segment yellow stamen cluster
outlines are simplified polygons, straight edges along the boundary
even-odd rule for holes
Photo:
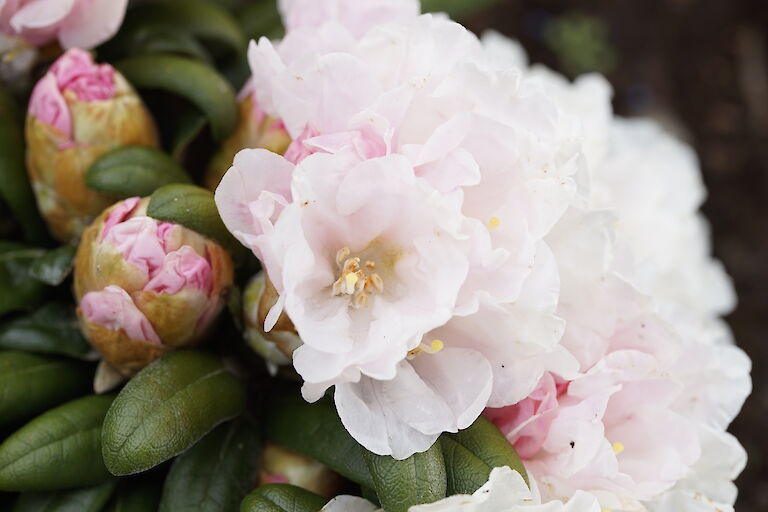
[[[381,293],[384,289],[384,283],[381,277],[374,271],[376,267],[375,262],[368,260],[361,268],[361,259],[357,257],[350,257],[351,253],[349,247],[344,247],[336,253],[336,264],[341,272],[339,277],[333,284],[333,296],[348,295],[352,296],[351,304],[355,308],[362,308],[366,306],[371,294],[377,292]]]
[[[623,452],[625,449],[625,445],[624,447],[623,443],[617,441],[612,444],[612,448],[615,454],[619,454]]]

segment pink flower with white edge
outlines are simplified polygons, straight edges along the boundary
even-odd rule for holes
[[[97,64],[87,51],[72,48],[58,59],[34,88],[30,100],[26,124],[27,166],[39,208],[55,237],[62,242],[73,242],[93,219],[114,201],[86,186],[84,177],[91,164],[106,152],[125,145],[157,146],[155,127],[150,115],[133,89],[113,67],[107,64]]]
[[[131,198],[120,202],[108,209],[85,231],[78,250],[75,267],[75,289],[82,329],[87,339],[103,356],[105,360],[123,374],[130,375],[161,355],[175,348],[193,345],[199,341],[220,312],[233,279],[233,265],[227,253],[217,244],[179,225],[157,221],[145,215],[148,199]]]
[[[578,492],[566,502],[555,501],[543,502],[537,492],[535,483],[533,481],[530,489],[521,475],[507,466],[493,468],[487,482],[471,495],[453,495],[433,503],[411,506],[408,512],[602,512],[597,499],[586,492]],[[337,496],[323,507],[322,512],[380,512],[381,510],[365,499],[352,496]]]
[[[0,0],[0,32],[21,37],[33,45],[40,46],[57,40],[63,48],[92,48],[111,38],[121,25],[129,0]]]

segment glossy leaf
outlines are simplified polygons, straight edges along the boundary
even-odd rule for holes
[[[6,439],[0,447],[0,490],[17,491],[42,491],[63,489],[97,484],[108,481],[110,477],[102,460],[100,433],[105,414],[114,397],[90,395],[70,402],[48,411],[34,419]]]
[[[157,189],[165,185],[176,183],[191,183],[191,179],[186,173],[171,157],[160,151],[153,148],[138,146],[125,146],[117,149],[106,154],[97,160],[89,169],[85,179],[88,186],[93,189],[121,198],[149,196]]]
[[[502,433],[487,419],[480,417],[470,427],[455,434],[443,434],[440,438],[447,473],[448,487],[449,494],[472,494],[487,481],[493,467],[507,466],[519,472],[527,482],[527,474],[521,460],[512,446]]]
[[[207,116],[211,124],[212,135],[217,140],[223,140],[234,130],[238,117],[238,109],[234,91],[229,83],[213,69],[194,60],[173,55],[152,54],[133,57],[117,62],[115,65],[136,88],[160,89],[176,94],[189,100]]]
[[[241,503],[240,512],[317,512],[322,509],[328,500],[318,495],[299,487],[287,484],[270,484],[261,486],[247,496]]]
[[[245,248],[229,233],[220,217],[215,203],[213,194],[208,190],[192,185],[185,185],[179,184],[166,186],[159,189],[152,195],[147,210],[147,215],[156,219],[180,224],[201,234],[221,244],[232,255],[233,259],[243,261]]]
[[[80,331],[74,305],[66,302],[52,302],[44,305],[32,313],[15,319],[2,325],[0,329],[0,348],[13,349],[33,352],[65,355],[80,358],[86,358],[93,352]]]
[[[37,258],[46,253],[40,249],[33,249],[9,242],[0,242],[0,316],[11,311],[30,310],[37,306],[43,298],[46,290],[45,285],[30,275],[30,269]]]
[[[13,508],[13,512],[100,512],[116,487],[113,481],[98,486],[66,491],[27,493],[21,495]]]
[[[49,239],[46,227],[37,209],[35,199],[26,170],[24,150],[23,119],[17,109],[13,98],[0,83],[0,185],[0,198],[8,207],[21,227],[26,240],[32,243],[39,244],[46,243]]]
[[[313,404],[308,403],[296,396],[286,396],[271,403],[265,418],[266,431],[269,439],[292,450],[321,462],[333,470],[356,483],[373,488],[374,482],[370,475],[363,454],[364,450],[348,433],[341,422],[331,401],[325,399]]]
[[[35,260],[32,264],[29,271],[31,276],[41,282],[50,286],[57,286],[63,283],[71,272],[74,266],[74,260],[77,249],[75,246],[65,245],[46,253]]]
[[[397,460],[389,456],[381,456],[365,451],[364,456],[374,484],[374,488],[385,512],[407,512],[408,508],[415,505],[432,503],[446,496],[447,483],[446,478],[446,470],[441,449],[439,443],[435,443],[430,449],[424,452],[415,454],[404,460]]]
[[[179,454],[192,446],[218,424],[239,414],[245,405],[245,390],[242,382],[226,370],[216,356],[196,351],[175,351],[149,365],[132,378],[116,398],[105,419],[102,438],[104,461],[111,472],[116,475],[134,474],[153,467]]]
[[[16,351],[0,351],[0,425],[6,425],[25,419],[63,402],[87,393],[90,387],[91,373],[89,365],[76,361],[47,357]]]
[[[159,512],[225,512],[236,510],[241,501],[251,488],[259,469],[261,445],[258,425],[245,419],[222,425],[210,433],[196,445],[175,460],[166,480]]]

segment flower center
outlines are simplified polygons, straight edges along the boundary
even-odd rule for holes
[[[350,257],[351,253],[349,247],[344,247],[336,253],[336,263],[340,273],[339,277],[333,284],[333,296],[351,295],[351,304],[355,309],[363,308],[367,305],[370,295],[384,290],[384,281],[376,271],[376,262],[367,259],[361,267],[361,257]]]

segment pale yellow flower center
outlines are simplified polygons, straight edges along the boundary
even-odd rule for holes
[[[408,352],[407,357],[409,360],[414,358],[418,355],[422,353],[434,354],[443,350],[444,346],[444,341],[437,339],[433,339],[430,343],[423,342],[417,347],[413,349]]]
[[[363,265],[360,257],[352,257],[349,247],[344,247],[336,253],[336,263],[340,273],[332,288],[334,296],[348,295],[352,297],[351,304],[354,308],[363,308],[368,304],[369,298],[372,294],[384,292],[384,281],[376,271],[376,262],[367,259]]]

